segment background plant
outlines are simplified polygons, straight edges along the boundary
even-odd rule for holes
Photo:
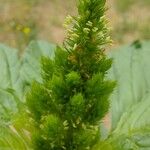
[[[116,4],[115,6],[117,14],[121,17],[117,23],[115,29],[114,27],[114,32],[113,30],[112,35],[116,41],[117,40],[120,43],[124,43],[129,41],[131,42],[138,39],[150,39],[149,35],[149,27],[148,23],[150,19],[150,17],[147,13],[147,11],[149,8],[148,2],[147,0],[143,1],[137,0],[139,1],[131,0],[126,0],[118,1],[120,0],[115,0],[114,3]],[[147,33],[143,31],[147,29]],[[141,22],[142,20],[142,24]],[[137,11],[138,10],[140,11]],[[125,36],[122,36],[123,35]]]
[[[62,43],[64,36],[64,29],[62,25],[64,20],[65,16],[69,14],[73,15],[77,13],[75,6],[75,1],[73,0],[68,1],[66,0],[63,1],[59,0],[27,0],[0,0],[0,38],[1,42],[5,43],[13,47],[20,49],[19,45],[23,51],[29,42],[30,41],[36,39],[44,39],[56,43]],[[149,0],[142,0],[144,1],[138,0],[139,1],[131,0],[111,0],[106,2],[108,8],[107,15],[110,21],[110,23],[113,29],[111,34],[115,42],[115,47],[124,43],[132,42],[138,39],[150,39],[149,35],[149,22],[150,18],[149,13]],[[22,31],[15,30],[12,26],[14,23],[22,26],[31,28],[30,36],[27,37]]]

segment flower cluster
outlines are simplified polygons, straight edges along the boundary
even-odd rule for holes
[[[107,58],[104,53],[105,49],[105,45],[111,41],[108,32],[107,25],[106,27],[107,22],[104,15],[105,9],[105,0],[78,0],[78,7],[79,17],[74,17],[68,16],[64,25],[67,29],[67,36],[64,42],[64,47],[57,47],[54,60],[47,58],[42,58],[43,74],[43,83],[34,83],[31,91],[27,97],[27,103],[31,116],[35,123],[35,131],[32,135],[33,144],[35,150],[90,150],[99,139],[99,131],[100,133],[99,124],[100,122],[107,112],[109,107],[109,101],[108,99],[114,87],[115,83],[105,79],[105,75],[111,66],[112,60]]]

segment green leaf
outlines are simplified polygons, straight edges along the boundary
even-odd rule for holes
[[[111,79],[116,80],[118,85],[117,86],[114,92],[111,97],[112,105],[111,103],[112,123],[112,129],[115,129],[118,123],[124,112],[126,112],[135,104],[143,100],[143,99],[150,89],[150,58],[149,60],[150,52],[150,42],[142,42],[141,44],[141,48],[136,48],[136,45],[132,44],[132,45],[122,47],[117,50],[113,50],[109,55],[114,59],[113,65],[109,72],[108,77]]]
[[[25,86],[30,85],[33,79],[37,81],[40,81],[41,79],[40,60],[42,56],[46,56],[52,58],[54,55],[55,46],[47,42],[41,41],[33,41],[27,48],[23,54],[19,58],[19,54],[18,50],[11,48],[2,44],[0,44],[0,68],[1,72],[0,81],[0,89],[11,89],[15,90],[17,94],[20,98],[21,99],[24,94],[24,92]]]
[[[21,65],[21,61],[20,63],[19,58],[18,51],[16,49],[10,48],[2,44],[0,44],[0,68],[1,72],[0,81],[0,89],[13,89],[18,91],[18,94],[21,90],[22,84],[21,82],[20,75],[19,69],[20,71]]]
[[[149,116],[150,112],[150,78],[149,80],[150,72],[150,58],[149,60],[150,52],[150,42],[142,42],[140,47],[134,44],[130,45],[131,46],[126,46],[121,49],[111,52],[110,56],[114,59],[114,64],[108,75],[109,78],[117,81],[118,84],[111,98],[112,124],[112,131],[109,136],[106,140],[101,142],[96,146],[96,150],[106,149],[111,150],[146,150],[150,149],[150,120]]]
[[[22,59],[21,78],[22,77],[26,83],[30,85],[31,84],[33,80],[40,81],[42,80],[41,75],[41,67],[40,60],[41,62],[41,57],[44,56],[52,58],[54,57],[55,46],[47,42],[41,41],[32,41],[29,46],[25,49],[25,52]]]
[[[146,150],[150,149],[150,120],[149,116],[150,112],[150,93],[148,93],[143,99],[142,101],[136,104],[127,112],[122,115],[121,119],[118,124],[117,128],[113,131],[110,140],[112,141],[113,145],[116,144],[118,148],[122,149],[123,150],[131,150],[129,149],[138,150]]]
[[[21,67],[21,64],[19,60],[18,52],[16,49],[12,49],[2,44],[0,44],[0,68],[1,72],[0,81],[0,120],[5,120],[9,121],[13,113],[17,112],[17,104],[18,106],[21,101],[18,98],[17,94],[14,92],[17,91],[19,96],[22,91],[22,84],[19,71]]]
[[[37,41],[33,41],[27,48],[22,56],[19,57],[19,52],[15,49],[9,47],[2,44],[0,44],[0,68],[1,72],[0,81],[0,118],[8,117],[12,116],[10,114],[14,112],[17,112],[17,108],[19,104],[21,104],[24,98],[26,91],[25,93],[26,88],[30,85],[33,79],[37,81],[41,80],[40,60],[42,56],[53,57],[54,53],[55,46],[46,42],[41,41],[35,42]]]
[[[1,44],[0,45],[0,68],[1,72],[0,81],[0,149],[5,150],[5,149],[12,150],[29,150],[29,142],[30,144],[28,137],[30,136],[25,134],[27,131],[24,132],[23,127],[24,129],[24,124],[22,124],[22,126],[15,127],[15,121],[18,120],[16,116],[18,112],[20,113],[24,106],[24,97],[26,93],[27,88],[31,86],[30,85],[33,79],[39,81],[41,81],[40,66],[40,60],[42,56],[53,57],[54,53],[55,46],[50,44],[46,42],[40,41],[39,42],[33,41],[26,50],[22,55],[23,56],[19,56],[19,52],[15,49],[10,48]],[[26,121],[26,118],[22,118],[19,116],[21,119],[20,121],[25,119]],[[12,128],[9,127],[14,127],[12,131]],[[24,117],[26,116],[21,116]]]
[[[17,108],[21,107],[18,105],[21,103],[15,95],[8,90],[0,89],[0,119],[1,123],[4,122],[8,122],[12,119],[11,118],[18,110]]]
[[[23,134],[28,134],[24,132],[27,132],[24,130],[17,131],[13,126],[1,126],[0,124],[0,149],[2,150],[6,150],[4,149],[9,150],[31,150],[30,145],[28,142],[29,138],[27,141],[27,136],[25,137],[24,138]]]

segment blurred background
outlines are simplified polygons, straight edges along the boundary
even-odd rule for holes
[[[77,0],[0,0],[0,42],[19,49],[22,50],[26,47],[31,40],[44,40],[55,43],[60,44],[64,40],[65,31],[62,24],[63,24],[65,18],[67,14],[75,15],[77,12],[75,4]],[[135,41],[136,40],[145,40],[150,39],[150,0],[107,0],[107,6],[108,10],[107,13],[109,20],[110,27],[112,27],[111,35],[113,39],[116,46]]]

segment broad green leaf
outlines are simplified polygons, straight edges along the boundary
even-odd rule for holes
[[[0,44],[0,69],[1,73],[0,80],[0,117],[2,111],[6,113],[7,110],[9,113],[14,111],[15,113],[17,109],[16,107],[24,99],[25,91],[26,87],[27,87],[31,84],[32,80],[40,81],[41,79],[40,60],[42,56],[53,57],[54,53],[55,46],[46,42],[40,41],[39,42],[33,41],[27,48],[20,58],[17,50]],[[11,116],[9,115],[8,115],[6,116]]]
[[[12,89],[17,89],[18,84],[20,84],[20,80],[19,76],[20,76],[19,72],[21,65],[20,61],[19,60],[18,51],[16,49],[10,48],[6,46],[5,46],[2,44],[0,44],[0,70],[1,74],[0,79],[0,88],[3,89],[11,88]]]
[[[95,150],[104,150],[102,149],[111,150],[150,150],[150,116],[149,118],[150,110],[150,70],[150,58],[149,60],[150,52],[150,42],[142,42],[141,45],[134,45],[126,46],[115,51],[111,52],[110,56],[114,58],[114,64],[108,75],[109,78],[117,80],[118,84],[111,98],[112,122],[112,131],[109,136],[105,141],[101,141],[100,143],[96,145]]]
[[[130,109],[125,113],[123,115],[117,126],[117,127],[112,133],[109,140],[112,142],[112,145],[115,145],[119,148],[117,149],[128,150],[132,149],[135,150],[149,150],[150,148],[150,116],[149,118],[150,110],[150,93],[149,93],[145,95],[145,96],[142,100],[136,104]]]
[[[18,96],[21,90],[22,84],[20,77],[20,73],[19,71],[21,67],[21,64],[19,60],[18,52],[16,49],[12,49],[8,47],[1,44],[0,45],[0,69],[1,73],[0,80],[0,120],[5,120],[9,121],[12,115],[17,112],[17,105],[19,105],[20,101],[18,98],[18,97],[15,92],[16,91],[18,92]]]
[[[29,87],[33,79],[34,80],[41,81],[40,68],[40,60],[42,56],[53,57],[54,53],[55,46],[48,43],[46,42],[40,41],[38,42],[32,42],[23,54],[19,58],[19,54],[17,50],[15,49],[10,48],[1,44],[0,45],[0,68],[1,72],[0,81],[0,150],[28,150],[30,149],[28,135],[25,134],[27,131],[23,129],[24,125],[25,124],[19,125],[17,125],[17,129],[14,125],[16,124],[16,119],[18,122],[23,121],[27,119],[22,117],[24,117],[24,116],[20,117],[22,119],[18,120],[16,117],[18,112],[21,113],[24,105],[23,103],[24,101],[24,95],[25,97],[27,87]]]
[[[115,129],[119,121],[123,114],[129,110],[135,104],[143,100],[146,94],[149,92],[150,88],[150,56],[150,42],[142,42],[141,45],[141,49],[140,46],[136,49],[137,45],[131,45],[122,47],[116,50],[114,50],[109,54],[114,60],[113,65],[108,75],[109,78],[117,81],[117,86],[114,92],[111,97],[111,103],[112,123],[112,129]]]
[[[42,80],[41,75],[41,67],[40,63],[41,61],[41,57],[44,56],[52,58],[54,57],[55,45],[53,45],[47,42],[41,41],[32,41],[29,46],[25,49],[25,52],[23,58],[22,65],[23,63],[21,70],[21,77],[27,82],[25,83],[30,85],[33,80],[40,81]]]

